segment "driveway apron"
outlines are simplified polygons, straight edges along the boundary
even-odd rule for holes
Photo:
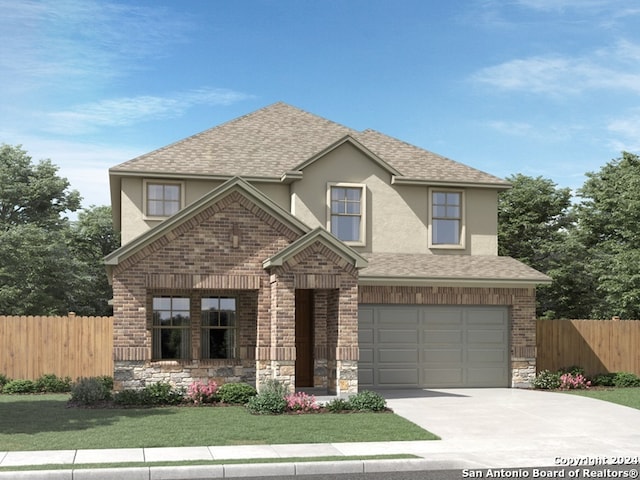
[[[570,394],[533,390],[489,388],[483,389],[389,390],[379,391],[387,400],[388,406],[401,416],[441,437],[442,441],[423,444],[425,458],[440,460],[467,459],[469,469],[476,462],[477,468],[527,466],[558,466],[581,459],[585,461],[607,461],[619,457],[640,458],[640,410]]]

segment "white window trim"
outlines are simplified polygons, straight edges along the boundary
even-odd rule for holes
[[[359,235],[360,239],[359,241],[349,241],[339,240],[347,245],[354,246],[366,246],[366,234],[367,230],[366,226],[367,210],[367,191],[366,184],[358,183],[334,182],[327,182],[326,203],[326,229],[331,233],[331,191],[332,187],[360,188],[362,192],[361,199],[361,218]]]
[[[462,250],[466,248],[466,198],[464,190],[456,189],[431,187],[428,190],[428,248],[433,249],[455,249]],[[461,214],[460,243],[456,244],[439,244],[433,243],[433,194],[437,192],[454,193],[459,193],[461,196]]]
[[[179,211],[183,209],[185,205],[185,186],[183,181],[167,181],[159,179],[143,179],[143,202],[142,206],[143,218],[145,220],[164,220],[170,217],[166,216],[148,215],[147,208],[148,184],[167,185],[178,185],[180,188],[180,202]]]

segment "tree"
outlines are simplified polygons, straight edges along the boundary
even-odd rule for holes
[[[0,148],[0,229],[5,230],[16,225],[37,225],[44,228],[50,228],[60,227],[65,220],[60,215],[66,211],[72,212],[80,208],[80,194],[75,190],[68,191],[69,183],[65,178],[57,176],[58,168],[52,164],[50,160],[42,160],[35,166],[30,156],[19,146],[13,146],[2,144]]]
[[[600,300],[593,310],[592,315],[599,318],[610,318],[615,315],[625,318],[640,318],[640,156],[623,151],[621,158],[612,160],[596,172],[586,173],[587,179],[578,194],[582,201],[577,210],[580,240],[588,252],[588,261],[592,269],[596,292]]]
[[[78,216],[78,221],[72,224],[69,237],[70,241],[69,246],[75,261],[76,267],[70,289],[71,295],[69,309],[81,315],[111,315],[112,309],[107,303],[112,297],[112,290],[108,282],[103,258],[120,246],[120,237],[113,227],[111,212],[111,207],[105,206],[93,206],[80,212]]]
[[[565,282],[574,278],[571,268],[581,265],[578,258],[576,263],[567,264],[567,259],[575,256],[580,250],[575,248],[567,248],[571,239],[574,223],[574,217],[571,202],[571,190],[567,188],[558,188],[554,182],[539,176],[535,178],[516,173],[506,179],[513,185],[511,189],[500,194],[498,204],[498,246],[499,254],[513,257],[534,268],[552,277],[555,281],[552,285],[539,287],[537,293],[539,315],[558,316],[573,316],[573,289],[568,289]]]

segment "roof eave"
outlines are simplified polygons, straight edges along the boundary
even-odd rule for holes
[[[433,277],[403,276],[387,276],[373,275],[369,276],[361,274],[359,278],[359,285],[369,285],[373,286],[380,285],[425,286],[474,286],[478,287],[482,286],[503,287],[533,288],[537,285],[542,284],[552,284],[552,279],[529,278],[525,279],[519,278],[498,278],[494,277],[478,278]]]
[[[512,186],[509,182],[500,183],[465,181],[455,181],[428,179],[411,178],[393,175],[391,183],[395,185],[424,186],[433,186],[473,188],[507,190],[512,188]]]

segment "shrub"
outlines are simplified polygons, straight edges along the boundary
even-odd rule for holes
[[[570,373],[566,373],[561,375],[560,380],[560,389],[587,389],[591,386],[591,382],[587,380],[588,379],[581,374],[574,375]]]
[[[143,394],[143,390],[138,390],[127,389],[120,391],[115,394],[113,400],[115,404],[125,406],[136,406],[145,404],[145,399]]]
[[[150,405],[175,405],[181,403],[184,398],[184,391],[175,389],[170,383],[158,382],[146,386],[141,392],[143,404]]]
[[[257,395],[250,398],[246,405],[250,412],[256,414],[281,414],[285,412],[287,406],[287,402],[283,396],[273,391],[259,392]]]
[[[95,377],[99,382],[103,384],[103,385],[108,391],[112,391],[114,387],[114,381],[113,377],[105,375]]]
[[[303,392],[297,392],[297,393],[285,395],[285,399],[287,404],[286,408],[288,411],[308,413],[309,412],[316,411],[320,408],[316,401],[315,396],[307,394]]]
[[[8,394],[28,394],[37,392],[35,382],[28,380],[12,380],[5,384],[3,388],[3,393]]]
[[[616,375],[615,373],[601,373],[603,374],[598,374],[593,377],[592,381],[592,385],[595,386],[610,387],[614,386],[614,383]]]
[[[71,391],[72,382],[70,377],[61,378],[53,374],[44,374],[36,380],[35,385],[37,391],[45,393],[62,393]]]
[[[556,389],[560,387],[561,381],[560,379],[561,375],[559,372],[552,372],[548,370],[543,370],[538,374],[532,382],[532,386],[536,389]]]
[[[84,405],[93,405],[110,399],[111,393],[100,379],[95,377],[90,377],[86,378],[80,378],[77,382],[72,385],[71,392],[71,401]]]
[[[613,383],[615,387],[636,387],[640,386],[640,377],[639,377],[633,373],[625,372],[619,372],[615,374]]]
[[[347,400],[340,398],[336,398],[326,403],[326,408],[329,412],[333,413],[337,413],[351,410],[351,404]]]
[[[245,404],[253,397],[257,394],[256,389],[252,386],[245,383],[228,383],[220,386],[218,390],[218,394],[221,402],[232,404]]]
[[[585,370],[584,368],[577,365],[573,365],[571,366],[562,368],[558,371],[562,374],[570,373],[573,377],[575,377],[579,375],[585,376]]]
[[[380,394],[367,390],[365,390],[349,397],[349,403],[352,410],[363,411],[381,411],[386,409],[386,401]]]
[[[200,381],[195,381],[188,387],[186,396],[188,400],[197,405],[207,403],[212,403],[218,400],[218,394],[217,396],[218,386],[214,380],[209,380],[206,384]]]

